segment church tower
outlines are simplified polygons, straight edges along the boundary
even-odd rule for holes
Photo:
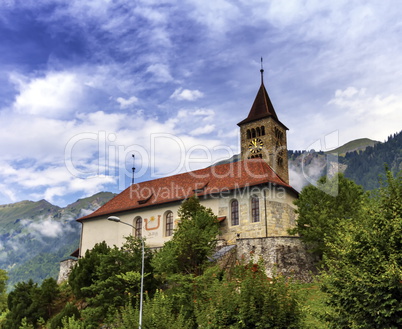
[[[263,69],[261,66],[261,84],[253,104],[247,118],[237,124],[240,128],[241,148],[241,158],[245,159],[260,158],[265,160],[274,171],[284,182],[289,183],[287,145],[286,135],[287,127],[279,121],[263,82]]]

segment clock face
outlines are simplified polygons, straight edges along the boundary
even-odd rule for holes
[[[258,138],[255,138],[250,141],[249,146],[248,146],[251,153],[254,154],[261,152],[261,149],[262,151],[264,145],[262,140]]]

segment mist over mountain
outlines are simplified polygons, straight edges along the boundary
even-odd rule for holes
[[[360,139],[349,142],[336,149],[326,152],[312,150],[306,151],[288,151],[290,183],[295,189],[300,190],[308,184],[314,184],[321,177],[326,175],[331,176],[338,172],[342,172],[345,176],[361,186],[366,190],[377,189],[380,185],[380,176],[384,174],[386,165],[394,174],[402,169],[402,131],[389,136],[384,143],[367,139]]]
[[[80,199],[64,208],[53,205],[45,200],[35,201],[24,201],[0,206],[0,267],[8,272],[9,278],[8,286],[10,287],[19,281],[26,281],[32,278],[37,283],[48,277],[57,277],[60,261],[78,248],[80,235],[80,225],[76,219],[92,212],[111,199],[115,194],[108,192],[100,192],[88,198]]]

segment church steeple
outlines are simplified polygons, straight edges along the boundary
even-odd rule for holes
[[[264,159],[277,174],[287,183],[289,184],[286,134],[288,128],[280,122],[264,85],[263,74],[264,72],[261,59],[261,84],[247,118],[238,123],[241,135],[241,159],[260,158]]]
[[[285,129],[288,130],[279,120],[277,116],[274,108],[264,85],[263,75],[264,71],[262,64],[262,57],[261,59],[261,70],[260,68],[261,76],[261,84],[247,118],[238,123],[238,126],[247,123],[262,119],[268,117],[272,117],[279,123],[284,126]]]
[[[251,108],[247,118],[238,123],[239,126],[243,124],[247,123],[264,118],[268,117],[272,117],[276,120],[279,121],[274,108],[262,81],[253,104]]]

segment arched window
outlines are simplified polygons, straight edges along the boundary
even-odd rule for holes
[[[250,139],[251,137],[251,132],[249,128],[247,131],[247,139]]]
[[[254,138],[256,137],[256,132],[254,128],[251,130],[251,137]]]
[[[265,128],[263,125],[261,128],[261,136],[264,136],[265,134]]]
[[[173,235],[173,231],[174,227],[173,215],[172,211],[168,211],[165,216],[165,235],[167,236],[171,236]]]
[[[134,221],[135,225],[134,224],[135,228],[135,237],[137,238],[141,238],[142,236],[142,218],[140,217],[136,217]]]
[[[239,205],[237,200],[233,200],[231,203],[231,225],[239,225]]]
[[[251,218],[253,223],[255,222],[259,222],[260,220],[259,202],[259,198],[256,196],[252,196],[251,199]]]
[[[257,137],[261,136],[261,134],[260,127],[257,127],[256,129],[256,133]]]

